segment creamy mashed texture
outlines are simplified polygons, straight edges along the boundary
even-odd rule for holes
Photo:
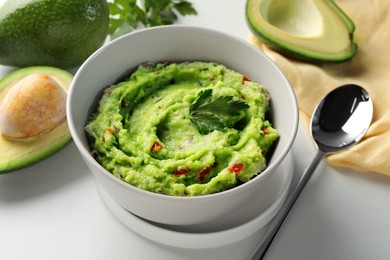
[[[118,178],[130,184],[145,190],[168,195],[187,196],[204,195],[219,192],[236,186],[251,179],[263,171],[266,166],[266,155],[280,135],[265,118],[269,107],[269,96],[265,87],[243,75],[218,64],[209,62],[194,62],[172,63],[143,63],[124,82],[106,88],[97,109],[88,122],[85,129],[89,137],[92,154],[101,165]],[[200,97],[206,90],[210,95],[207,102],[201,103]],[[221,120],[224,122],[214,129],[208,128]]]

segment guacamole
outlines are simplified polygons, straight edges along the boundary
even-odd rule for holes
[[[269,95],[266,88],[260,84],[252,81],[247,77],[222,65],[210,62],[154,63],[149,62],[139,66],[126,80],[105,89],[97,109],[92,115],[85,128],[90,141],[92,154],[101,165],[118,178],[130,184],[145,190],[168,195],[185,196],[205,195],[222,191],[248,181],[266,168],[266,155],[279,136],[278,131],[272,127],[266,116],[269,106]]]

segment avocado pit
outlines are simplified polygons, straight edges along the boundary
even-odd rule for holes
[[[0,132],[3,137],[10,140],[19,141],[25,141],[33,139],[52,130],[66,120],[66,94],[62,87],[52,78],[48,75],[44,74],[32,74],[25,77],[13,85],[5,96],[0,106]]]

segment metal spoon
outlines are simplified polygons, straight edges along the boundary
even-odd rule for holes
[[[373,106],[372,101],[368,94],[362,87],[352,84],[348,84],[337,88],[329,93],[317,106],[311,120],[311,134],[318,148],[318,151],[314,158],[305,170],[297,184],[288,197],[278,213],[270,224],[259,245],[251,256],[251,260],[263,258],[298,197],[322,158],[327,154],[340,151],[350,147],[358,142],[365,134],[371,122],[373,113]]]

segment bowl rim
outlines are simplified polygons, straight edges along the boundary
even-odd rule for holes
[[[186,25],[166,25],[164,26],[152,27],[137,30],[121,36],[102,46],[86,59],[76,72],[68,92],[67,105],[67,119],[71,135],[79,151],[87,161],[99,170],[108,179],[126,189],[129,189],[141,195],[156,199],[161,199],[177,201],[200,201],[206,199],[211,200],[233,195],[253,185],[268,176],[277,167],[290,151],[296,137],[298,131],[299,121],[299,112],[297,99],[293,89],[288,79],[279,67],[263,52],[248,42],[237,36],[223,31],[203,27]],[[243,183],[238,186],[219,192],[210,194],[193,196],[172,196],[153,192],[141,189],[117,178],[108,171],[93,158],[90,151],[83,144],[76,130],[72,114],[72,96],[74,96],[75,88],[78,79],[86,66],[107,49],[121,42],[133,37],[135,35],[164,30],[178,30],[176,29],[191,30],[197,32],[216,34],[223,37],[237,42],[246,48],[250,48],[264,58],[280,75],[286,86],[288,86],[287,90],[293,104],[293,119],[294,125],[290,132],[291,133],[288,137],[288,141],[278,157],[259,174],[248,182]]]

